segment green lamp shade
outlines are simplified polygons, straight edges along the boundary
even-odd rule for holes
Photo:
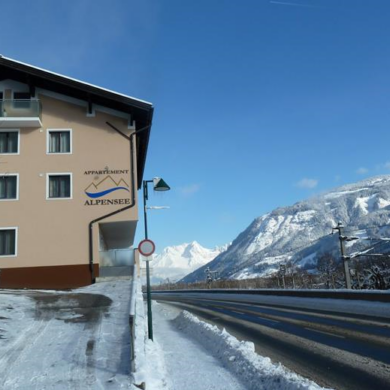
[[[170,190],[170,188],[168,184],[161,178],[156,177],[156,178],[153,179],[154,189],[154,191],[166,191]]]

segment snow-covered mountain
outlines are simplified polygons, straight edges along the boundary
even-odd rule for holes
[[[175,246],[166,247],[161,254],[155,255],[150,265],[152,268],[152,283],[158,283],[169,279],[171,282],[179,280],[189,273],[208,263],[221,253],[227,249],[228,245],[211,249],[205,248],[195,241]]]
[[[237,279],[268,275],[278,270],[280,264],[290,260],[299,267],[309,269],[315,267],[318,257],[325,252],[333,253],[335,257],[340,257],[338,235],[332,235],[332,230],[340,220],[346,228],[344,233],[362,238],[367,237],[390,236],[390,176],[378,176],[353,184],[343,186],[313,198],[297,203],[292,206],[279,208],[254,220],[249,227],[236,238],[226,252],[221,254],[208,264],[212,270],[217,271],[221,277]],[[205,267],[200,268],[182,280],[188,282],[203,280]],[[359,239],[348,244],[347,251],[352,252],[367,246],[369,242]],[[388,253],[389,245],[381,249]]]

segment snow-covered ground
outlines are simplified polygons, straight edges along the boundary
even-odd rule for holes
[[[101,283],[67,292],[37,291],[26,290],[20,291],[0,290],[0,388],[5,390],[88,389],[119,389],[130,388],[130,351],[129,344],[130,338],[128,324],[130,289],[130,281],[117,281]]]
[[[253,343],[238,340],[225,331],[199,320],[191,314],[163,304],[154,303],[153,308],[155,348],[150,353],[150,359],[156,360],[165,365],[165,369],[160,369],[154,376],[153,381],[157,382],[156,377],[160,376],[159,387],[152,386],[146,388],[153,390],[244,390],[299,390],[308,389],[313,390],[323,389],[313,382],[299,376],[279,364],[272,363],[270,359],[256,354]],[[161,379],[161,375],[167,376],[165,381]]]
[[[161,347],[165,363],[168,380],[168,388],[171,390],[190,390],[194,389],[211,390],[217,390],[221,389],[230,390],[246,390],[245,386],[235,377],[218,357],[213,356],[212,352],[204,347],[199,341],[188,336],[186,332],[180,331],[184,329],[184,321],[181,327],[178,322],[180,318],[179,312],[173,309],[168,308],[163,305],[157,304],[153,305],[155,320],[155,340]],[[176,316],[176,320],[172,321]]]
[[[135,335],[136,374],[130,375],[130,339],[129,324],[130,282],[122,280],[98,283],[89,287],[63,292],[28,290],[0,290],[0,389],[11,390],[73,390],[126,389],[137,390],[144,382],[147,390],[284,390],[321,389],[318,385],[255,353],[254,346],[251,342],[239,341],[223,330],[199,320],[191,314],[163,304],[154,304],[154,343],[146,339],[146,322],[142,292],[138,283],[136,311],[137,315]]]

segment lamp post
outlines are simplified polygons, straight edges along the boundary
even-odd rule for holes
[[[148,187],[148,183],[153,183],[153,187],[154,191],[167,191],[171,189],[166,182],[162,179],[157,177],[152,180],[143,180],[143,190],[144,212],[144,221],[145,235],[145,239],[148,239],[147,214]],[[152,318],[151,295],[150,276],[150,272],[149,261],[146,261],[146,268],[147,290],[147,302],[148,324],[148,338],[153,340],[153,329]]]

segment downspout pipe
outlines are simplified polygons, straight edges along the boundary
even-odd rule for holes
[[[91,221],[89,224],[88,232],[89,236],[89,265],[91,276],[91,282],[94,283],[96,281],[93,263],[93,225],[98,222],[132,208],[135,206],[135,188],[136,184],[135,181],[135,177],[134,150],[134,137],[140,133],[147,130],[151,128],[151,124],[140,129],[132,133],[128,136],[111,124],[111,123],[107,122],[105,123],[121,135],[128,140],[130,145],[130,171],[131,193],[131,203],[127,206],[102,216]]]

